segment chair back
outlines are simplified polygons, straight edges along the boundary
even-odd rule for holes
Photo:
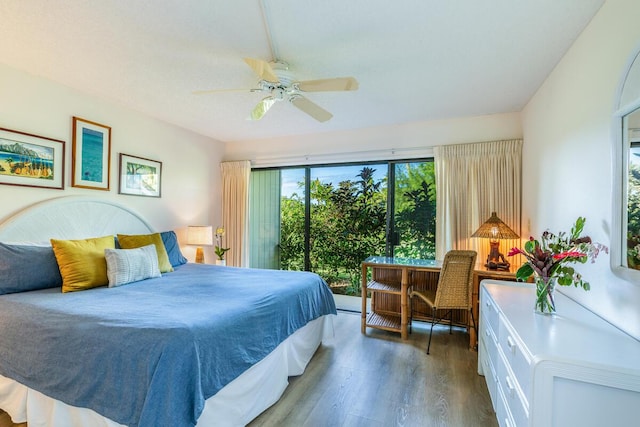
[[[435,305],[438,309],[461,308],[459,309],[471,308],[471,290],[473,278],[473,272],[475,265],[477,255],[477,251],[465,250],[452,250],[446,253],[440,273],[437,288],[435,299]]]

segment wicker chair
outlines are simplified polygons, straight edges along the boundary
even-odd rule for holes
[[[440,273],[436,291],[428,290],[410,290],[409,296],[410,312],[409,327],[410,333],[413,314],[413,303],[414,297],[422,300],[432,309],[432,318],[427,353],[429,353],[433,329],[434,325],[439,323],[449,315],[450,333],[452,333],[452,310],[465,310],[470,311],[474,329],[477,329],[472,309],[471,296],[471,290],[473,278],[473,272],[477,255],[476,251],[462,250],[451,250],[445,256]],[[436,318],[436,312],[440,309],[449,310],[440,318]]]

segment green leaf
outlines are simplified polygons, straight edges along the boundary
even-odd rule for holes
[[[574,225],[571,230],[571,240],[574,240],[579,238],[582,233],[586,219],[583,217],[578,217]]]
[[[528,263],[525,263],[517,270],[516,275],[516,279],[519,281],[526,281],[532,274],[533,276],[533,270],[532,266]]]
[[[527,242],[526,240],[524,247],[526,252],[531,253],[533,254],[535,246],[539,243],[535,240],[528,240]]]

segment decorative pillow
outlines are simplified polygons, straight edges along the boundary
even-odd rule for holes
[[[102,237],[80,240],[62,240],[50,239],[63,281],[62,286],[62,292],[67,292],[84,290],[95,287],[107,285],[108,282],[105,255],[104,254],[105,249],[111,249],[115,248],[113,236],[106,236]]]
[[[168,255],[161,237],[159,233],[151,233],[153,234],[141,235],[126,235],[118,234],[117,237],[120,247],[124,249],[132,249],[137,248],[151,244],[155,245],[158,258],[159,267],[161,272],[164,273],[173,271],[173,267],[169,261]]]
[[[56,287],[62,286],[62,279],[54,253],[51,247],[0,244],[0,295]]]
[[[183,255],[178,244],[176,233],[173,231],[166,231],[160,233],[163,242],[168,255],[169,261],[173,268],[187,263],[187,259]]]
[[[105,249],[105,254],[109,287],[114,287],[142,280],[161,276],[158,264],[158,258],[155,245],[152,244],[134,249]]]

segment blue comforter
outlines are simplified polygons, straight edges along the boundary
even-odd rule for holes
[[[291,334],[311,320],[336,311],[332,295],[325,282],[313,273],[221,267],[206,265],[187,264],[164,276],[114,288],[100,288],[64,294],[57,288],[0,296],[0,373],[49,396],[75,406],[89,408],[119,423],[131,426],[184,426],[195,425],[207,399],[269,353]]]

